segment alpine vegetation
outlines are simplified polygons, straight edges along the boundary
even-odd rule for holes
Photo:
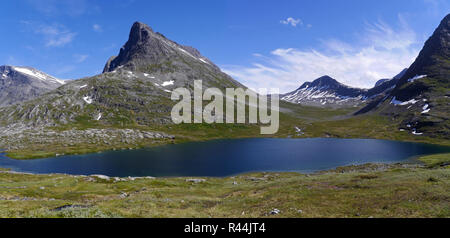
[[[274,134],[278,132],[279,126],[279,102],[278,89],[271,89],[272,96],[270,98],[270,114],[269,116],[267,89],[260,89],[260,95],[251,89],[235,88],[226,88],[225,100],[226,102],[226,113],[224,117],[224,94],[217,88],[207,88],[203,94],[202,84],[202,80],[195,80],[194,83],[193,107],[194,109],[192,114],[192,96],[190,91],[186,88],[178,88],[172,91],[171,99],[174,101],[180,100],[172,109],[171,115],[172,120],[175,124],[188,123],[196,123],[200,124],[204,122],[209,124],[216,123],[224,123],[224,118],[226,123],[230,124],[235,123],[243,123],[258,124],[258,111],[259,113],[259,123],[264,124],[269,124],[269,126],[261,127],[260,134]],[[203,101],[210,101],[203,109]],[[246,118],[246,110],[248,104],[248,121]],[[194,120],[191,119],[193,114]]]

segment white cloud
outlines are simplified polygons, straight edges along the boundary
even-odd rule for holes
[[[50,16],[67,15],[73,17],[80,16],[84,14],[90,10],[88,9],[94,9],[97,7],[92,5],[85,0],[28,0],[27,2],[32,6],[40,13]]]
[[[35,33],[43,35],[45,39],[45,46],[50,47],[61,47],[73,41],[74,38],[77,34],[69,30],[64,26],[59,24],[47,25],[43,24],[45,25],[40,25],[35,28],[34,31]]]
[[[82,54],[75,54],[74,56],[75,60],[77,63],[81,63],[85,61],[89,56],[90,55]]]
[[[230,65],[226,65],[222,67],[224,71],[250,88],[279,88],[281,92],[289,92],[299,87],[302,83],[313,80],[324,75],[328,75],[347,85],[366,88],[373,87],[376,81],[382,78],[391,78],[413,62],[421,48],[417,44],[416,35],[400,17],[400,29],[394,29],[381,21],[374,24],[367,24],[364,34],[359,36],[357,42],[348,43],[334,39],[323,40],[321,49],[306,49],[282,48],[273,50],[270,55],[266,56],[255,57],[255,61],[250,67]]]
[[[295,19],[291,17],[289,17],[285,20],[281,20],[280,23],[287,25],[292,25],[290,26],[296,27],[298,24],[303,25],[303,23],[301,19]]]
[[[94,31],[98,32],[102,32],[103,31],[102,27],[98,24],[94,24],[92,28],[93,28]]]

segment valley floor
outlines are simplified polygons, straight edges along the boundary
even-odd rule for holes
[[[283,173],[259,173],[238,175],[233,177],[219,178],[115,178],[88,176],[18,174],[4,170],[0,172],[0,217],[362,217],[450,217],[450,153],[419,158],[421,163],[388,164],[372,164],[345,167],[313,174]],[[280,210],[279,214],[271,213],[276,209]]]

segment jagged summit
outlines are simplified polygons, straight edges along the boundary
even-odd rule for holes
[[[189,58],[189,60],[194,60],[198,63],[202,63],[214,68],[219,69],[214,64],[205,57],[201,55],[199,51],[189,46],[184,46],[177,43],[166,38],[163,34],[153,31],[152,28],[145,24],[140,22],[135,22],[131,28],[128,40],[125,45],[121,48],[118,56],[110,58],[103,72],[109,72],[113,71],[119,67],[126,68],[135,71],[144,71],[148,70],[146,66],[154,64],[159,64],[180,58]]]
[[[120,70],[124,70],[149,74],[156,78],[166,81],[173,81],[174,86],[183,87],[188,87],[193,85],[193,81],[197,79],[202,79],[205,86],[224,88],[229,87],[243,87],[242,85],[221,71],[215,64],[205,57],[196,49],[192,47],[179,44],[165,37],[163,34],[156,32],[146,24],[139,22],[135,22],[131,28],[128,40],[120,50],[119,54],[110,58],[107,62],[104,69],[104,73]]]
[[[400,80],[399,85],[405,84],[410,79],[418,75],[426,75],[430,77],[441,78],[446,78],[448,75],[448,60],[450,57],[450,14],[448,14],[441,22],[433,34],[425,43],[423,48],[420,52],[418,56],[415,61],[403,76]],[[436,66],[441,66],[445,68],[438,70]]]

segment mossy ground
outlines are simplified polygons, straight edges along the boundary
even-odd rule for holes
[[[367,164],[369,165],[351,166],[309,175],[294,173],[262,173],[246,174],[224,178],[207,178],[203,183],[187,182],[185,178],[152,178],[113,182],[97,178],[62,175],[35,175],[0,172],[0,217],[239,217],[402,217],[450,217],[450,193],[450,166],[423,166],[415,164],[397,164],[387,165]],[[433,165],[437,161],[442,164],[450,162],[450,153],[419,158],[429,165]],[[281,211],[278,215],[269,215],[270,211],[275,208]]]

